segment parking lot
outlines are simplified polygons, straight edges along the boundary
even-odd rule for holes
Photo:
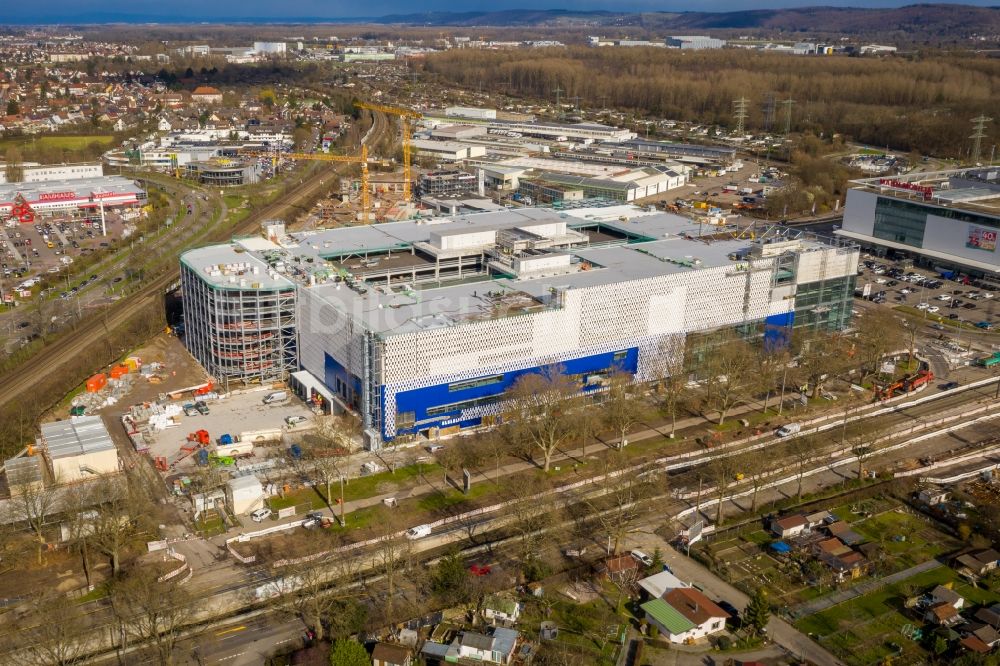
[[[25,278],[33,276],[54,275],[66,270],[76,259],[112,245],[116,239],[121,238],[127,224],[118,214],[108,212],[104,218],[108,236],[102,236],[100,215],[86,217],[67,215],[61,215],[50,218],[40,218],[33,224],[7,223],[0,237],[4,247],[3,259],[0,266],[5,279]]]
[[[211,450],[222,435],[228,434],[236,439],[241,433],[280,430],[283,437],[291,430],[298,432],[308,431],[312,427],[313,415],[307,406],[294,396],[282,404],[264,405],[262,400],[269,391],[255,391],[241,394],[232,394],[224,399],[205,401],[208,414],[200,414],[195,410],[188,410],[191,414],[182,414],[174,418],[181,424],[158,433],[150,450],[150,456],[162,456],[172,463],[181,453],[180,448],[186,444],[188,435],[199,430],[207,430],[212,443]],[[258,448],[270,449],[283,446],[282,441],[255,448],[255,457],[263,458],[265,451],[257,451]],[[287,424],[286,418],[299,416],[307,419],[291,427]],[[194,457],[189,455],[179,467],[194,466]],[[178,402],[194,405],[195,400],[186,398]]]
[[[857,295],[864,297],[865,290],[869,292],[866,298],[877,304],[883,304],[891,307],[905,306],[923,314],[925,319],[943,324],[943,320],[959,323],[967,323],[985,331],[1000,326],[1000,304],[1000,285],[991,282],[955,275],[950,280],[930,270],[908,267],[899,262],[891,262],[863,255],[857,282]]]

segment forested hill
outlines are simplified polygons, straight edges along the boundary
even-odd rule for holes
[[[1000,34],[1000,7],[981,7],[945,4],[919,4],[889,9],[811,7],[723,12],[686,12],[624,13],[604,11],[540,10],[527,9],[486,12],[449,13],[445,12],[383,16],[377,22],[386,23],[451,26],[537,26],[574,25],[613,28],[636,27],[674,31],[687,30],[750,30],[871,35],[882,33],[904,33],[916,38],[952,38],[978,36],[993,38]]]

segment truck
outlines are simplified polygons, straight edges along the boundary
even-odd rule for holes
[[[267,405],[274,404],[286,401],[289,397],[288,392],[283,390],[281,391],[275,391],[267,394],[263,399],[263,404]]]
[[[997,365],[1000,365],[1000,352],[995,352],[990,356],[981,358],[976,360],[976,365],[986,368],[991,368]]]

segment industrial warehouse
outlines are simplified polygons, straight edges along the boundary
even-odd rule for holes
[[[991,167],[919,173],[911,175],[855,180],[847,195],[842,228],[836,234],[857,242],[881,255],[913,259],[917,264],[948,275],[962,271],[974,277],[996,278],[1000,272],[1000,257],[997,250],[997,235],[1000,230],[1000,169]]]
[[[611,372],[626,371],[642,382],[660,376],[689,333],[736,327],[745,332],[782,337],[792,325],[839,330],[849,321],[859,250],[853,243],[795,235],[765,234],[749,240],[732,231],[708,231],[682,217],[626,205],[608,205],[560,211],[534,208],[291,234],[279,223],[268,224],[265,236],[189,251],[182,256],[182,286],[185,302],[186,346],[221,381],[261,382],[289,376],[308,400],[333,398],[362,415],[367,446],[376,449],[401,437],[445,435],[490,423],[501,408],[504,395],[521,375],[555,365],[579,379],[584,390],[599,388]]]

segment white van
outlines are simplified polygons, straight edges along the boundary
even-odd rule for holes
[[[776,430],[775,434],[779,437],[784,437],[796,434],[801,431],[801,424],[797,423],[790,423]]]
[[[268,394],[263,398],[263,404],[267,405],[285,401],[289,397],[287,391],[276,391]]]
[[[430,535],[432,531],[431,525],[420,525],[407,530],[406,535],[408,539],[415,540]]]
[[[260,508],[251,513],[251,519],[255,522],[259,523],[263,521],[272,516],[272,511],[268,508]]]

